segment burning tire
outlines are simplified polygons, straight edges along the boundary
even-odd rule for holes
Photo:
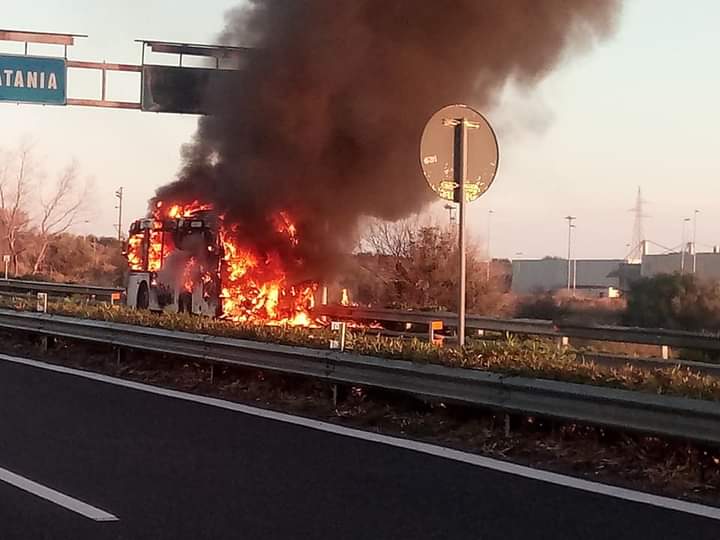
[[[180,294],[178,298],[178,313],[188,313],[193,314],[192,305],[192,294],[187,292],[183,292],[185,293]]]
[[[136,309],[143,310],[149,309],[149,304],[150,300],[149,289],[147,284],[144,280],[139,286],[137,294]]]

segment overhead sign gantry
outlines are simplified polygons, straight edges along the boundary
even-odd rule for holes
[[[138,40],[143,46],[141,107],[143,111],[200,114],[208,114],[206,96],[208,90],[228,79],[239,76],[238,69],[252,49],[239,47],[192,44],[156,41]],[[145,63],[146,50],[156,53],[172,54],[178,56],[178,66],[170,66]],[[183,62],[186,56],[193,56],[213,59],[214,67],[186,67]]]
[[[9,30],[0,30],[0,40],[24,43],[24,55],[0,55],[0,102],[27,103],[97,107],[171,113],[208,114],[207,91],[228,78],[237,77],[244,58],[253,50],[241,47],[181,43],[152,40],[138,40],[142,47],[142,61],[140,65],[82,61],[68,59],[68,47],[74,45],[76,38],[86,38],[86,35]],[[81,70],[96,70],[102,73],[99,99],[81,99],[68,97],[67,72],[74,69]],[[107,71],[114,72],[138,73],[140,83],[140,102],[107,100]],[[28,46],[35,43],[63,46],[62,56],[52,57],[30,55]],[[178,55],[178,66],[169,66],[146,62],[147,52]],[[215,62],[209,67],[190,67],[183,63],[187,56],[210,58]]]
[[[67,97],[67,59],[67,47],[73,45],[77,37],[86,37],[74,34],[57,34],[10,30],[0,30],[0,40],[24,43],[24,55],[0,54],[0,101],[8,101],[22,103],[34,103],[58,105],[65,105]],[[57,45],[63,47],[63,57],[50,57],[30,56],[28,52],[30,43]]]

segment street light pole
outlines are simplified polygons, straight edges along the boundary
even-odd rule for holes
[[[682,276],[684,273],[685,262],[686,242],[686,236],[687,238],[686,231],[687,224],[692,218],[687,217],[683,219],[682,233],[681,244],[681,262],[680,266],[681,274]]]
[[[487,235],[487,268],[486,279],[489,284],[491,274],[491,260],[492,262],[491,253],[491,219],[494,212],[492,209],[488,210]]]
[[[123,200],[124,190],[121,186],[115,193],[115,197],[119,200],[117,208],[118,210],[118,221],[117,225],[118,235],[118,240],[122,242],[122,236],[123,232],[122,227],[122,222]]]
[[[692,271],[695,275],[697,268],[697,247],[696,243],[697,225],[697,217],[700,211],[697,209],[694,210],[693,225],[693,238],[692,242],[693,256]]]
[[[573,223],[576,219],[576,217],[569,215],[563,218],[568,221],[568,242],[567,265],[567,290],[569,291],[571,288],[571,278],[572,274],[571,269],[571,249],[572,233]]]

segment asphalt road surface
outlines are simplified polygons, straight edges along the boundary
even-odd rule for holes
[[[0,359],[0,540],[207,539],[494,539],[611,540],[714,539],[720,538],[720,513],[704,516],[564,486],[383,443],[317,429],[252,414],[116,385]]]

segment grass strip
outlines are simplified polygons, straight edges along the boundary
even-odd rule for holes
[[[569,349],[560,348],[550,340],[538,338],[522,339],[512,336],[502,340],[471,340],[466,347],[440,347],[416,338],[406,339],[379,335],[371,329],[355,329],[348,333],[347,349],[357,354],[423,363],[434,363],[457,368],[479,369],[504,374],[679,396],[697,399],[720,401],[720,378],[697,372],[685,367],[661,368],[641,368],[627,364],[619,367],[603,366],[583,359],[582,355]],[[181,314],[156,314],[151,312],[68,299],[49,301],[48,312],[59,315],[233,338],[321,349],[327,349],[335,334],[326,327],[312,328],[277,326],[267,326]],[[0,307],[32,312],[36,305],[29,297],[0,297]]]

